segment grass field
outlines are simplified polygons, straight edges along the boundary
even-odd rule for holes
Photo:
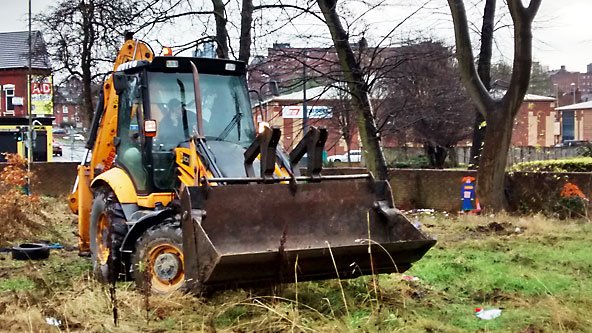
[[[506,215],[484,216],[455,216],[435,213],[418,215],[423,230],[438,239],[438,244],[421,261],[405,274],[419,277],[419,281],[406,281],[398,274],[359,278],[355,280],[312,282],[285,285],[265,290],[237,290],[214,293],[207,298],[176,294],[165,297],[145,296],[134,290],[132,283],[122,282],[117,284],[115,298],[117,321],[115,326],[112,299],[108,289],[91,279],[89,259],[78,257],[76,251],[54,250],[49,260],[34,262],[13,261],[7,254],[0,254],[0,332],[57,332],[62,331],[85,332],[280,332],[516,332],[592,332],[592,257],[590,251],[592,225],[584,221],[564,221],[547,219],[541,216],[515,217]],[[68,214],[65,205],[53,198],[46,204],[50,230],[40,238],[75,246],[73,215]],[[476,307],[494,307],[504,309],[500,317],[490,321],[479,320],[473,313]],[[47,325],[46,318],[54,318],[61,323],[57,326]]]

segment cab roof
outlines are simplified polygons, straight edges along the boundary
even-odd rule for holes
[[[168,56],[164,57],[160,56],[154,58],[152,62],[145,61],[129,62],[121,65],[120,69],[128,73],[132,73],[144,68],[149,71],[156,72],[171,72],[192,73],[191,62],[195,65],[199,73],[206,74],[210,74],[234,76],[241,76],[246,74],[246,62],[224,59],[201,58],[193,57],[182,57]]]

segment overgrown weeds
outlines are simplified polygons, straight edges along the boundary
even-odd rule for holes
[[[404,273],[418,279],[402,279],[402,274],[379,275],[376,282],[368,276],[350,280],[332,280],[289,284],[268,293],[239,290],[216,292],[205,299],[179,293],[166,296],[145,296],[129,282],[117,282],[118,327],[114,325],[109,288],[92,279],[90,263],[73,252],[53,251],[49,260],[41,262],[15,262],[0,253],[0,263],[0,331],[169,332],[476,332],[527,332],[586,331],[592,324],[587,315],[592,309],[592,261],[588,249],[592,236],[592,226],[584,220],[558,220],[539,215],[517,217],[505,214],[478,216],[450,216],[434,213],[417,216],[424,230],[438,238],[438,244],[410,270]],[[475,307],[496,307],[504,309],[500,318],[490,321],[481,321],[472,314]],[[68,222],[62,232],[61,244],[75,244],[76,240],[70,232],[75,227]],[[71,215],[62,213],[52,219],[70,221]],[[47,325],[48,317],[60,321],[58,326]],[[52,215],[57,215],[64,210],[52,211]],[[42,198],[41,206],[49,199]]]
[[[6,154],[7,164],[0,172],[0,215],[2,218],[2,223],[0,223],[0,246],[4,246],[16,240],[26,239],[39,234],[48,232],[51,229],[47,222],[52,221],[45,213],[39,197],[35,195],[28,195],[27,182],[35,176],[27,171],[27,161],[16,154]]]

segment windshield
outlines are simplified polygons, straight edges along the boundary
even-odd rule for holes
[[[236,143],[246,148],[252,143],[255,134],[246,85],[242,77],[205,74],[200,74],[200,86],[202,101],[202,113],[204,133],[208,140],[225,141]],[[150,72],[149,77],[149,95],[151,118],[157,121],[157,134],[154,140],[154,150],[169,150],[174,148],[181,142],[186,140],[195,133],[197,121],[194,91],[193,78],[191,73],[168,73]]]
[[[251,116],[250,104],[244,80],[242,77],[205,74],[200,74],[200,88],[202,96],[202,115],[204,122],[204,130],[207,140],[226,141],[236,143],[246,148],[254,141],[255,134],[253,120]]]

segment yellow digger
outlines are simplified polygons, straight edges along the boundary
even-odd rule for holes
[[[233,60],[161,56],[157,57],[147,44],[127,36],[115,62],[113,73],[104,82],[86,146],[87,154],[78,169],[78,176],[69,200],[70,209],[79,217],[79,252],[91,255],[96,276],[105,282],[128,277],[155,293],[167,293],[181,288],[196,293],[212,288],[223,288],[336,278],[349,278],[368,274],[404,272],[436,243],[418,230],[394,207],[389,184],[385,181],[375,181],[370,174],[322,176],[322,153],[327,134],[325,129],[312,127],[289,155],[280,148],[280,130],[263,123],[256,127],[246,84],[246,64]],[[297,164],[307,154],[306,172],[302,176]]]

